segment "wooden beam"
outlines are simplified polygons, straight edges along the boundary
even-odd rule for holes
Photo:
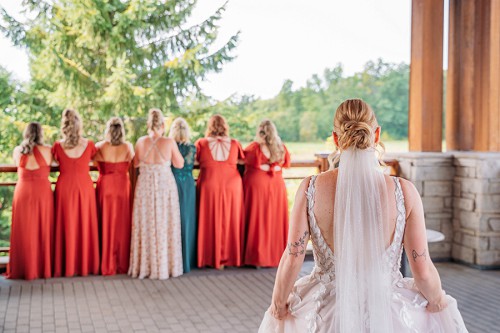
[[[459,53],[461,39],[458,31],[460,31],[460,14],[461,6],[456,3],[460,0],[449,0],[449,23],[448,46],[448,63],[446,87],[446,112],[445,116],[446,147],[447,151],[460,149],[459,124],[459,110],[460,103],[459,96],[460,60],[460,51]]]
[[[496,0],[491,2],[490,15],[490,36],[489,62],[490,60],[489,77],[490,82],[489,91],[489,108],[490,112],[489,127],[489,151],[500,151],[500,1]]]
[[[442,69],[443,57],[443,25],[444,15],[443,0],[412,0],[411,46],[410,85],[409,108],[409,145],[410,151],[442,151],[442,143],[443,73]]]

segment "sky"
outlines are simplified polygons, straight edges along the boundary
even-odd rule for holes
[[[234,53],[237,57],[234,61],[225,65],[221,73],[210,74],[201,85],[204,93],[219,100],[223,100],[234,94],[270,98],[278,93],[284,81],[290,78],[294,83],[293,89],[303,86],[313,74],[321,74],[325,68],[331,68],[339,63],[343,64],[345,73],[349,75],[361,70],[367,61],[382,58],[385,62],[410,63],[411,0],[233,0],[229,0],[226,11],[220,23],[219,46],[235,33],[241,30],[241,39]],[[21,80],[29,80],[28,58],[25,51],[13,47],[7,39],[0,35],[0,65],[5,67]],[[201,21],[215,11],[226,0],[199,0],[191,19],[193,23]],[[21,0],[0,0],[0,5],[13,15],[19,15]],[[445,29],[448,21],[445,17]]]

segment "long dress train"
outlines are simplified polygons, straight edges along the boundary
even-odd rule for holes
[[[313,213],[316,176],[312,176],[307,193],[308,205],[308,220],[313,250],[315,265],[310,275],[301,278],[297,280],[288,299],[289,305],[289,315],[283,320],[277,320],[267,311],[258,332],[265,333],[294,332],[298,333],[309,332],[335,332],[335,304],[336,300],[335,281],[335,268],[334,253],[325,241],[317,224]],[[447,294],[448,307],[440,312],[432,313],[426,310],[427,301],[418,290],[412,278],[404,278],[399,270],[403,247],[402,242],[405,228],[406,216],[403,193],[398,179],[394,178],[396,185],[396,190],[395,194],[398,213],[394,237],[392,242],[386,250],[386,261],[391,270],[392,282],[391,318],[394,332],[439,333],[450,333],[467,332],[455,299]]]

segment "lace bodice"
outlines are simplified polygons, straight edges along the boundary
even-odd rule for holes
[[[329,282],[333,280],[335,276],[335,256],[332,250],[326,242],[316,221],[313,210],[315,201],[315,189],[316,175],[311,177],[308,189],[306,193],[308,206],[308,219],[310,236],[313,247],[313,252],[315,264],[313,271],[313,275],[320,280],[324,282]],[[404,203],[404,198],[400,182],[398,178],[393,178],[396,186],[395,195],[397,211],[398,211],[395,231],[393,240],[387,249],[385,255],[386,261],[390,268],[393,284],[398,282],[402,277],[400,272],[401,256],[403,249],[402,243],[406,220],[406,213]]]
[[[179,169],[172,166],[172,170],[175,175],[179,177],[183,177],[191,175],[192,179],[192,172],[196,154],[196,148],[194,144],[190,143],[177,143],[180,152],[184,159],[184,167]]]

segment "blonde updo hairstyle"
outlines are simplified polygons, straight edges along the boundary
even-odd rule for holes
[[[105,136],[106,140],[110,142],[111,145],[116,146],[125,143],[125,130],[123,122],[119,117],[112,117],[107,123],[105,132]]]
[[[191,136],[190,129],[188,124],[184,118],[179,117],[175,119],[171,125],[169,133],[169,137],[172,138],[175,142],[182,143],[189,143],[191,138]]]
[[[41,125],[37,122],[30,122],[26,127],[23,134],[23,140],[20,146],[21,148],[21,154],[30,154],[33,152],[33,148],[38,145],[43,145],[43,133]]]
[[[207,125],[207,129],[205,135],[206,137],[227,136],[229,136],[229,127],[226,120],[222,115],[217,114],[212,116],[209,120]]]
[[[64,140],[63,145],[65,149],[71,149],[77,146],[81,137],[82,133],[82,129],[81,118],[75,110],[69,109],[65,109],[62,114],[61,125],[61,132],[63,140]]]
[[[255,141],[261,144],[265,144],[268,148],[270,153],[269,163],[280,162],[284,159],[285,151],[282,141],[278,134],[275,124],[271,121],[266,119],[261,122],[258,127],[256,136]]]
[[[375,131],[379,126],[373,110],[367,103],[360,99],[349,99],[340,104],[336,111],[334,119],[334,131],[338,137],[338,145],[335,153],[343,151],[352,148],[363,150],[372,147],[378,150],[380,159],[385,149],[384,145],[381,142],[375,143]],[[338,161],[338,153],[334,161]],[[379,145],[382,149],[377,149]]]
[[[149,113],[147,123],[148,131],[151,132],[156,132],[162,130],[163,130],[164,122],[164,117],[160,109],[149,109]]]

